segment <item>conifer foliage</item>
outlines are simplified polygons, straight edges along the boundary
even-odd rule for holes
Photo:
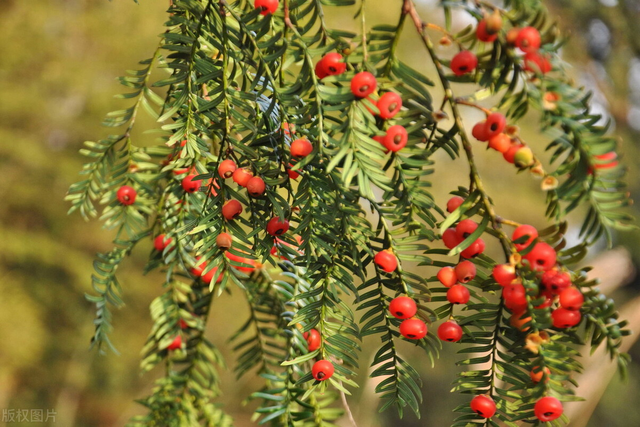
[[[557,53],[563,41],[538,0],[506,0],[502,9],[483,1],[442,1],[443,27],[420,15],[411,0],[385,2],[398,18],[383,25],[368,26],[366,10],[375,4],[364,0],[172,0],[158,49],[122,80],[130,107],[109,114],[104,125],[124,130],[97,142],[86,142],[82,152],[88,159],[79,182],[71,186],[67,199],[86,218],[98,216],[116,234],[113,251],[97,255],[91,300],[96,306],[94,346],[113,349],[109,336],[113,308],[123,305],[121,285],[116,276],[119,264],[144,240],[154,241],[146,271],[162,271],[165,291],[151,303],[152,329],[143,351],[142,371],[166,368],[151,394],[140,401],[149,411],[131,420],[130,426],[228,426],[234,422],[214,400],[220,392],[217,369],[226,363],[205,334],[212,300],[227,292],[244,294],[250,315],[230,340],[238,357],[233,365],[237,375],[259,375],[264,385],[249,397],[257,403],[255,422],[275,426],[329,426],[344,413],[341,398],[356,386],[361,340],[374,341],[378,347],[369,371],[385,409],[418,413],[423,391],[419,372],[399,354],[402,346],[419,346],[434,363],[442,346],[460,346],[460,370],[453,389],[470,397],[451,419],[454,426],[566,423],[561,402],[579,399],[572,392],[581,344],[605,347],[623,371],[628,357],[618,352],[621,338],[628,333],[614,306],[586,276],[587,269],[570,270],[596,239],[611,238],[611,228],[630,229],[632,219],[618,209],[628,204],[614,140],[589,110],[589,95],[569,81]],[[498,215],[476,166],[474,156],[493,156],[506,175],[523,171],[541,179],[540,191],[546,192],[549,227],[541,230]],[[469,186],[451,189],[451,200],[435,200],[430,193],[434,154],[442,151],[458,161]],[[540,111],[540,132],[550,136],[551,163],[543,164],[518,132],[517,122],[530,110]],[[422,41],[422,56],[436,69],[436,81],[411,68],[398,53],[403,32]],[[157,145],[139,144],[132,135],[138,115],[144,112],[158,121],[160,131]],[[566,214],[586,205],[580,243],[570,247],[564,239]],[[332,27],[324,11],[339,8],[356,13],[357,33]],[[477,22],[455,33],[452,16],[464,8]],[[486,113],[485,121],[464,124],[462,111],[473,107]],[[484,248],[493,246],[505,253],[500,259],[490,259]],[[477,103],[490,94],[497,103],[489,110]],[[411,272],[416,265],[431,269],[430,278]]]

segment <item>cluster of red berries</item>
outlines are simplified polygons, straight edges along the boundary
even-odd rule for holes
[[[421,320],[415,317],[417,313],[417,306],[415,302],[412,298],[405,296],[393,298],[389,306],[389,311],[395,318],[403,320],[399,328],[401,335],[408,339],[417,340],[424,338],[427,334],[427,325]]]
[[[470,293],[468,289],[465,285],[475,278],[476,274],[476,267],[471,261],[465,260],[458,263],[455,267],[449,266],[443,267],[437,272],[437,277],[441,284],[448,288],[446,298],[452,304],[466,304],[470,298]]]
[[[561,416],[563,412],[563,408],[561,402],[554,397],[547,396],[539,399],[534,406],[534,413],[537,419],[543,422],[553,421]],[[490,418],[494,416],[497,410],[496,405],[492,398],[486,395],[478,395],[473,398],[470,403],[471,409],[480,416],[484,418]]]
[[[442,236],[443,243],[448,249],[452,249],[457,246],[468,237],[477,229],[478,225],[476,222],[470,219],[464,219],[459,222],[455,228],[450,228],[445,231]],[[461,256],[467,259],[472,258],[483,253],[485,249],[485,241],[481,238],[477,238],[474,242],[461,252]],[[447,203],[447,211],[450,213],[459,207],[465,200],[458,196],[453,196]]]
[[[532,150],[517,139],[512,138],[507,132],[507,122],[505,116],[497,112],[487,114],[486,120],[477,123],[472,130],[472,134],[478,141],[488,142],[488,147],[502,153],[505,160],[510,163],[514,164],[520,168],[531,167],[534,163],[534,156]]]

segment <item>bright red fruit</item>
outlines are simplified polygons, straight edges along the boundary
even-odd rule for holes
[[[513,164],[515,161],[515,154],[519,151],[522,146],[523,148],[523,144],[517,143],[513,143],[507,151],[503,153],[503,158],[509,163]]]
[[[202,184],[203,183],[199,180],[195,180],[195,175],[189,175],[182,179],[181,184],[185,192],[189,193],[193,193],[199,190]]]
[[[248,182],[253,176],[252,172],[244,168],[238,168],[232,173],[233,181],[235,182],[239,185],[243,187],[246,187]]]
[[[315,329],[311,329],[309,332],[304,334],[304,338],[306,339],[308,346],[308,352],[312,352],[316,350],[320,347],[322,339],[320,333]]]
[[[231,235],[225,232],[221,232],[216,238],[216,244],[220,249],[225,250],[231,248],[233,240]]]
[[[486,136],[490,139],[499,134],[503,132],[506,127],[507,122],[505,116],[499,112],[495,112],[488,115],[485,122],[486,130]]]
[[[523,51],[526,52],[534,52],[538,50],[541,44],[541,37],[539,32],[536,28],[528,26],[530,27],[525,27],[520,30],[517,37],[515,41],[515,45]]]
[[[528,236],[524,242],[514,244],[519,251],[526,248],[532,244],[534,240],[538,237],[538,232],[536,228],[530,225],[524,224],[517,227],[514,231],[512,235],[512,242],[523,238],[526,236]]]
[[[550,62],[547,56],[542,55],[537,52],[530,52],[525,54],[524,59],[524,70],[532,72],[545,74],[551,71],[552,67]]]
[[[447,212],[451,213],[455,210],[466,200],[459,196],[452,196],[447,203]]]
[[[534,247],[524,258],[528,261],[532,270],[541,271],[545,271],[549,270],[555,266],[557,255],[554,249],[548,244],[544,242],[538,242]]]
[[[377,105],[379,112],[379,116],[384,119],[389,119],[395,116],[400,110],[402,106],[402,99],[400,95],[394,92],[385,92],[380,98],[377,103]]]
[[[456,227],[456,235],[461,241],[465,239],[470,235],[477,229],[478,225],[476,222],[470,219],[465,219],[460,221]]]
[[[324,381],[330,378],[334,373],[335,369],[333,365],[330,361],[324,360],[320,360],[315,362],[312,368],[312,376],[318,381]]]
[[[498,33],[490,34],[487,31],[487,22],[483,18],[478,24],[476,30],[476,35],[477,39],[483,42],[494,42],[498,37]]]
[[[467,50],[463,50],[454,56],[451,61],[450,66],[451,69],[456,76],[460,76],[468,73],[473,71],[476,67],[478,63],[477,57],[472,52]]]
[[[473,411],[479,415],[484,418],[491,418],[495,414],[496,410],[496,405],[494,401],[489,397],[485,395],[479,395],[471,399],[470,406]]]
[[[454,321],[448,321],[441,324],[438,328],[438,337],[443,341],[454,342],[458,342],[462,338],[463,332],[462,328]]]
[[[458,237],[454,228],[450,228],[446,230],[445,231],[442,236],[442,239],[444,243],[447,248],[451,249],[455,247],[462,242],[462,240],[458,238]]]
[[[485,244],[483,238],[478,238],[467,248],[460,253],[462,257],[467,259],[472,258],[484,252],[485,248]]]
[[[154,240],[154,248],[158,251],[162,251],[172,242],[172,238],[167,238],[165,234],[159,234]]]
[[[398,262],[395,256],[391,250],[387,249],[379,252],[374,256],[374,261],[377,266],[386,272],[392,272],[396,270]]]
[[[438,271],[437,276],[438,280],[446,287],[450,287],[456,284],[458,279],[454,268],[450,266],[445,266]]]
[[[504,153],[508,151],[512,144],[511,139],[507,134],[503,133],[498,133],[500,134],[494,136],[489,139],[488,144],[489,147],[501,153]]]
[[[357,73],[353,78],[350,83],[351,91],[356,97],[360,98],[364,98],[368,96],[373,93],[376,89],[377,85],[377,81],[374,75],[366,71],[362,71],[364,72]]]
[[[233,174],[237,167],[234,161],[230,159],[226,159],[221,162],[218,168],[218,172],[221,178],[230,178]]]
[[[281,219],[278,217],[274,217],[268,222],[266,227],[267,233],[273,236],[279,236],[283,234],[288,231],[289,227],[289,221],[286,219]]]
[[[476,265],[469,261],[462,261],[454,269],[456,274],[457,280],[461,283],[467,283],[475,278],[476,272]]]
[[[241,214],[243,210],[242,206],[239,201],[234,199],[228,201],[223,205],[222,210],[222,214],[226,220],[231,220],[237,218]]]
[[[407,319],[402,322],[399,329],[401,334],[408,339],[416,340],[421,339],[428,334],[427,325],[420,319],[413,318],[411,319]]]
[[[277,9],[279,4],[279,0],[255,0],[254,5],[255,8],[258,9],[262,8],[261,14],[264,15],[271,14],[275,13]]]
[[[546,294],[551,296],[554,295],[559,295],[560,293],[571,285],[571,279],[570,275],[566,272],[556,270],[552,269],[544,272],[541,279],[541,290]]]
[[[397,297],[392,300],[389,306],[389,310],[393,316],[399,319],[407,319],[413,317],[417,312],[417,305],[413,299],[405,296],[401,297]]]
[[[178,349],[182,347],[182,339],[180,335],[177,335],[174,339],[167,347],[168,350],[174,350]]]
[[[563,290],[559,295],[559,302],[561,307],[570,310],[579,310],[582,306],[584,302],[584,297],[582,293],[576,288],[572,287]]]
[[[620,163],[617,160],[617,154],[615,151],[611,151],[611,152],[599,155],[595,155],[596,162],[593,163],[593,167],[598,170],[614,168]],[[605,163],[601,161],[608,161]]]
[[[343,74],[346,70],[347,66],[345,62],[343,62],[343,58],[341,54],[334,52],[332,52],[325,55],[318,63],[318,67],[320,67],[323,75],[322,77],[318,76],[319,78],[323,78],[327,76]]]
[[[137,193],[135,189],[130,186],[125,185],[119,188],[116,195],[119,202],[123,205],[130,205],[134,203],[137,197]]]
[[[469,301],[470,297],[470,292],[465,286],[460,284],[456,284],[451,287],[447,292],[446,296],[448,301],[453,304],[465,304]]]
[[[218,267],[213,267],[211,270],[201,276],[202,279],[204,283],[209,284],[211,283],[218,269]],[[216,283],[220,283],[222,280],[222,275],[221,275],[217,277]]]
[[[254,271],[256,267],[256,263],[254,260],[237,255],[230,252],[226,252],[225,255],[228,259],[239,263],[251,265],[250,267],[246,266],[232,266],[235,268],[245,273],[250,274]]]
[[[300,158],[306,157],[308,155],[313,151],[313,145],[306,139],[299,138],[295,140],[291,143],[290,152],[292,156]]]
[[[569,310],[561,307],[554,310],[551,314],[553,322],[553,326],[560,329],[569,328],[575,326],[579,324],[581,320],[581,315],[580,311],[576,310]]]
[[[489,137],[487,132],[486,121],[482,121],[475,124],[472,130],[472,134],[477,140],[482,141],[488,141]]]
[[[403,126],[399,125],[392,125],[387,131],[382,143],[387,149],[393,152],[397,152],[406,146],[408,139],[408,134],[406,130]]]
[[[504,300],[506,307],[513,311],[519,311],[527,307],[526,290],[522,284],[516,282],[508,285],[503,288],[502,296]]]
[[[266,186],[262,178],[254,176],[248,181],[246,186],[248,194],[253,197],[258,197],[264,194]]]
[[[548,396],[542,398],[537,401],[534,407],[534,411],[536,418],[543,422],[547,422],[552,421],[560,417],[563,412],[563,408],[561,402],[557,399],[553,397]]]
[[[502,265],[497,265],[493,268],[492,275],[494,279],[499,285],[504,287],[512,283],[512,281],[516,279],[516,275],[514,266],[507,264],[500,264]]]

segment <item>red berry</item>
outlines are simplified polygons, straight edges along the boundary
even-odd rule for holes
[[[387,131],[382,144],[389,150],[393,152],[397,152],[406,146],[408,139],[408,134],[406,130],[403,126],[399,125],[392,125]]]
[[[398,264],[397,259],[391,250],[387,249],[379,252],[374,256],[374,261],[377,266],[386,272],[392,272],[396,270]]]
[[[517,227],[514,231],[512,235],[512,241],[520,240],[527,236],[527,239],[523,242],[514,244],[519,251],[529,247],[538,236],[538,232],[536,228],[530,225],[524,224]]]
[[[233,174],[233,173],[237,168],[237,167],[234,161],[230,159],[228,159],[221,162],[218,168],[218,172],[221,178],[230,178]]]
[[[211,283],[218,269],[218,267],[213,267],[211,270],[201,276],[202,279],[204,283],[209,284]],[[222,280],[222,275],[221,275],[217,277],[216,283],[220,283]]]
[[[195,180],[195,175],[189,175],[184,178],[183,179],[181,184],[185,192],[189,193],[193,193],[199,190],[202,184],[203,183],[199,180]]]
[[[314,378],[318,381],[324,381],[330,378],[334,373],[335,369],[332,363],[326,360],[320,360],[315,362],[312,368],[312,374]]]
[[[442,268],[438,271],[437,276],[438,280],[446,287],[450,287],[456,284],[458,279],[454,268],[450,266],[447,266]]]
[[[504,133],[500,133],[494,136],[489,139],[488,144],[489,147],[501,153],[507,152],[511,146],[511,137]]]
[[[290,152],[292,156],[300,158],[306,157],[308,155],[313,151],[313,146],[308,140],[300,138],[295,140],[291,143]]]
[[[322,79],[328,76],[327,72],[322,61],[323,60],[321,60],[316,63],[315,69],[315,73],[318,79]]]
[[[290,163],[286,168],[289,178],[294,180],[296,179],[301,175],[296,171],[292,170],[293,165]]]
[[[312,352],[316,350],[320,347],[322,341],[320,333],[315,329],[311,329],[308,333],[305,333],[305,338],[307,342],[308,346],[308,352]]]
[[[458,237],[454,228],[450,228],[446,230],[445,231],[442,236],[442,239],[444,243],[447,248],[451,249],[455,247],[463,241],[458,238]]]
[[[495,414],[496,410],[496,405],[494,401],[488,396],[484,395],[478,395],[473,398],[470,403],[470,406],[472,410],[483,418],[491,418]]]
[[[544,272],[541,279],[541,287],[543,292],[548,295],[558,295],[567,288],[571,285],[571,278],[569,274],[565,272],[558,271],[554,269],[555,270],[549,270]]]
[[[509,149],[505,152],[503,154],[504,159],[509,163],[513,164],[515,161],[515,155],[520,148],[524,146],[523,145],[519,143],[512,143],[512,144]]]
[[[258,197],[264,194],[266,186],[262,178],[254,176],[248,181],[246,186],[248,194],[253,197]]]
[[[456,322],[452,321],[448,321],[441,324],[438,328],[438,337],[443,341],[454,342],[458,342],[462,337],[463,333],[462,329]]]
[[[243,210],[242,206],[239,201],[234,199],[228,201],[223,205],[222,210],[222,214],[226,220],[231,220],[237,218],[241,214]]]
[[[503,288],[502,295],[506,307],[513,311],[519,311],[525,309],[527,306],[526,290],[521,283],[516,282],[508,285]]]
[[[467,248],[460,253],[462,257],[467,259],[475,257],[480,254],[484,252],[485,248],[485,244],[483,238],[478,238]]]
[[[477,229],[478,225],[476,222],[470,219],[466,219],[461,221],[460,221],[456,227],[456,234],[459,240],[464,240],[469,236]]]
[[[239,185],[243,187],[246,187],[249,181],[253,176],[252,172],[244,168],[238,168],[232,173],[233,181],[235,182]]]
[[[576,310],[569,310],[561,307],[554,310],[551,314],[553,322],[553,326],[560,329],[569,328],[575,326],[579,324],[581,320],[581,315],[580,311]]]
[[[470,292],[465,286],[460,284],[456,284],[451,287],[447,292],[446,296],[448,301],[453,304],[465,304],[469,301],[470,297]]]
[[[376,78],[369,72],[364,71],[356,74],[352,79],[350,84],[351,88],[351,92],[358,98],[364,98],[370,95],[376,90],[377,84]]]
[[[182,339],[180,335],[177,335],[171,343],[167,346],[167,350],[174,350],[178,349],[182,347]]]
[[[467,50],[463,50],[454,56],[451,61],[450,66],[451,69],[456,76],[460,76],[468,73],[473,71],[476,67],[478,63],[477,57],[472,52]]]
[[[183,329],[188,329],[189,327],[189,325],[183,319],[179,319],[179,321],[178,323],[180,328]]]
[[[325,55],[318,63],[322,69],[324,76],[319,78],[334,75],[338,75],[343,73],[346,71],[347,65],[343,60],[343,58],[341,54],[334,52],[332,52]]]
[[[617,153],[614,151],[599,155],[595,155],[596,162],[593,163],[593,167],[598,170],[604,169],[608,169],[616,167],[619,163],[617,160]],[[603,163],[602,161],[608,161],[607,163]]]
[[[119,202],[123,205],[130,205],[134,203],[137,197],[137,193],[135,189],[130,186],[125,185],[119,188],[116,195]]]
[[[379,116],[384,119],[389,119],[395,116],[400,110],[402,106],[402,99],[400,95],[394,92],[385,92],[380,98],[377,103],[377,105],[379,112]]]
[[[476,30],[476,36],[479,41],[486,42],[494,42],[498,37],[498,33],[490,34],[487,31],[487,22],[483,18],[478,24]]]
[[[548,244],[544,242],[540,242],[535,244],[534,248],[526,255],[524,257],[529,263],[532,270],[541,271],[545,271],[549,270],[555,266],[557,255],[554,249]]]
[[[543,56],[537,52],[530,52],[525,54],[524,59],[524,70],[532,72],[545,74],[551,71],[552,67],[550,62],[547,56]]]
[[[407,319],[402,322],[399,329],[401,334],[407,339],[416,340],[421,339],[426,336],[428,331],[427,326],[422,320],[415,318]]]
[[[256,268],[255,261],[232,253],[230,252],[226,252],[225,255],[228,259],[239,263],[252,265],[250,266],[232,266],[235,268],[245,273],[249,274],[253,272]]]
[[[278,217],[274,217],[268,222],[266,227],[267,233],[273,236],[279,236],[287,232],[289,228],[289,221],[286,219],[281,219]]]
[[[225,232],[221,232],[216,238],[216,244],[220,249],[225,250],[231,248],[233,240],[231,235]]]
[[[167,238],[165,234],[159,234],[154,240],[154,248],[158,251],[162,251],[172,242],[172,238]]]
[[[539,383],[546,375],[546,379],[545,382],[547,382],[549,378],[550,374],[550,370],[546,366],[543,370],[538,366],[534,366],[530,372],[530,376],[531,380],[535,383]]]
[[[451,213],[455,210],[466,200],[459,196],[453,196],[447,203],[447,212]]]
[[[460,283],[467,283],[475,278],[476,274],[476,266],[470,261],[462,261],[455,267],[455,271],[457,279]]]
[[[271,14],[275,13],[277,9],[279,4],[279,0],[255,0],[254,5],[255,9],[262,9],[261,14],[264,15]]]
[[[486,134],[489,140],[490,139],[499,134],[503,132],[506,127],[507,122],[505,116],[499,112],[495,112],[488,115],[485,122],[486,130]]]
[[[486,122],[487,121],[483,121],[475,124],[472,130],[472,134],[477,140],[482,141],[487,141],[489,140],[489,136],[487,131]]]
[[[534,407],[534,411],[536,418],[543,422],[547,422],[552,421],[560,417],[563,412],[563,408],[561,402],[557,399],[553,397],[548,396],[542,398],[537,401]]]
[[[541,44],[541,37],[539,31],[535,28],[530,26],[521,29],[518,34],[517,38],[515,40],[515,45],[523,51],[526,52],[534,52],[538,50]]]
[[[504,287],[510,284],[514,280],[516,279],[516,275],[514,266],[509,264],[500,264],[502,265],[497,265],[493,268],[492,275],[494,279],[499,285]]]
[[[407,319],[413,317],[417,312],[417,306],[414,300],[408,297],[404,296],[405,297],[397,297],[392,300],[389,306],[389,310],[393,316],[399,319]]]
[[[559,295],[559,302],[561,307],[570,310],[579,310],[582,306],[584,302],[584,297],[582,293],[576,288],[571,287],[563,290]]]

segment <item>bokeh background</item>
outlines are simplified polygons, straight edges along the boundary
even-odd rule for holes
[[[0,410],[34,409],[56,410],[56,425],[86,427],[120,426],[143,409],[132,401],[148,394],[155,374],[139,375],[139,354],[151,325],[148,312],[149,302],[162,291],[160,276],[142,276],[141,269],[151,249],[151,242],[141,245],[119,271],[127,306],[115,313],[113,340],[121,354],[101,356],[88,349],[95,309],[82,296],[89,290],[93,255],[109,249],[112,236],[96,222],[85,223],[77,214],[66,216],[69,205],[62,200],[69,185],[76,180],[83,160],[77,153],[83,141],[100,139],[109,131],[99,125],[106,112],[124,107],[113,95],[122,91],[115,78],[151,54],[162,30],[167,2],[142,0],[137,5],[130,0],[0,0],[0,291]],[[640,73],[640,37],[636,29],[640,18],[640,0],[550,0],[545,2],[570,39],[562,52],[574,79],[594,92],[594,111],[611,118],[629,174],[630,196],[639,199]],[[451,409],[463,400],[448,390],[456,372],[454,352],[446,348],[433,370],[425,356],[406,345],[401,351],[422,371],[425,398],[422,421],[409,414],[399,421],[391,411],[377,416],[378,401],[365,377],[375,340],[365,342],[362,358],[361,386],[350,401],[359,426],[446,426],[452,421]],[[579,393],[591,400],[568,408],[574,420],[572,426],[636,427],[640,422],[640,347],[632,336],[626,344],[635,358],[626,384],[614,376],[610,361],[598,354],[589,362]],[[634,267],[640,262],[640,232],[616,235],[614,252],[596,246],[587,260],[603,278],[603,287],[615,297],[640,332],[638,293],[640,286]],[[479,156],[481,171],[502,215],[538,226],[545,226],[543,200],[538,183],[525,173],[515,176],[511,167],[488,153]],[[233,358],[226,343],[233,329],[241,324],[244,307],[240,298],[232,296],[216,300],[208,334],[233,365]],[[236,382],[230,370],[221,374],[225,393],[220,401],[241,427],[250,425],[250,414],[255,407],[242,401],[255,387],[251,376]],[[442,204],[466,171],[464,163],[451,161],[444,157],[438,158],[439,172],[434,178],[434,195]],[[416,68],[432,73],[412,31],[406,31],[400,50]],[[395,20],[400,2],[368,1],[371,23]],[[536,141],[536,114],[519,122],[529,142],[542,152],[545,140]],[[416,1],[424,17],[437,23],[442,17],[433,7],[434,1]],[[349,27],[352,14],[329,12],[330,23],[339,28]],[[51,423],[11,423],[0,413],[0,426],[55,425]]]

